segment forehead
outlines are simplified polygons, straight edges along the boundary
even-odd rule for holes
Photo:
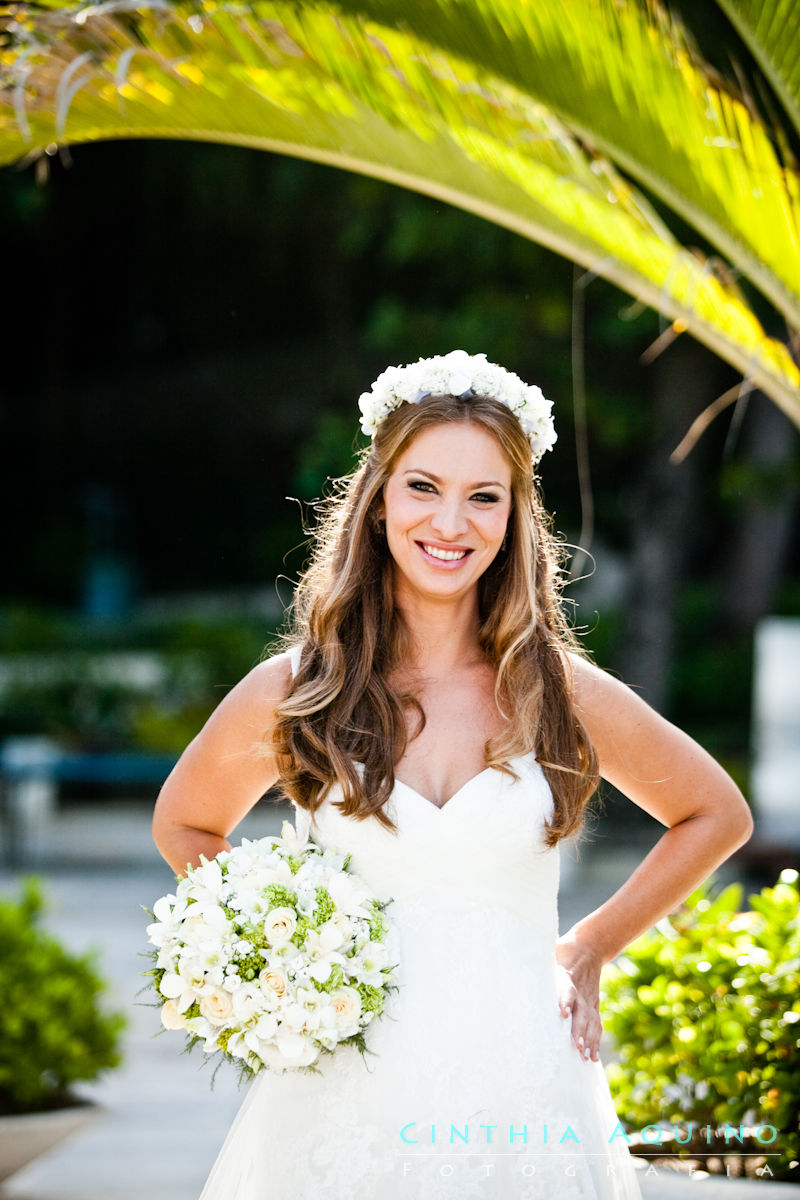
[[[417,467],[438,475],[475,477],[476,473],[482,478],[510,482],[512,473],[511,463],[497,438],[482,426],[471,421],[442,422],[427,428],[416,435],[397,459],[392,474]]]

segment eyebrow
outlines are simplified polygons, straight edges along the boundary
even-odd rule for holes
[[[403,472],[404,475],[414,474],[423,475],[439,485],[442,481],[441,478],[431,472],[418,468],[410,468]],[[506,486],[502,482],[494,480],[489,480],[470,485],[470,490],[478,489],[490,486],[498,487],[507,491]]]

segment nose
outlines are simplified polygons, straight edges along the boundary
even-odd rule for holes
[[[432,529],[445,541],[454,541],[465,533],[468,526],[467,518],[460,500],[456,498],[449,500],[443,497],[431,515],[430,521]]]

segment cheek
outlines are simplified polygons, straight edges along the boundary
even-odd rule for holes
[[[484,527],[487,537],[494,539],[502,539],[507,530],[510,517],[510,507],[505,507],[501,510],[496,510],[487,515],[486,521]]]
[[[409,498],[402,494],[387,496],[386,515],[387,527],[392,526],[401,528],[406,527],[418,522],[423,516],[419,503],[415,504],[413,498]]]

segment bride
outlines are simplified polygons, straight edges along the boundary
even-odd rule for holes
[[[387,899],[400,937],[400,990],[394,1010],[372,1026],[368,1069],[353,1047],[338,1047],[318,1075],[261,1073],[251,1087],[203,1191],[203,1200],[357,1200],[457,1196],[539,1197],[556,1187],[558,1196],[625,1200],[641,1195],[600,1064],[600,969],[678,904],[752,833],[748,805],[724,770],[692,740],[583,655],[563,616],[558,594],[559,553],[536,487],[535,464],[555,440],[549,404],[538,390],[480,356],[456,352],[385,372],[360,399],[361,425],[373,438],[357,471],[342,484],[316,534],[312,561],[297,590],[291,648],[259,665],[232,689],[182,756],[160,793],[154,817],[155,843],[177,874],[227,848],[240,820],[278,780],[296,808],[298,830],[352,853],[352,868]],[[558,937],[558,842],[580,829],[585,808],[602,776],[666,827],[658,842],[618,892]]]

